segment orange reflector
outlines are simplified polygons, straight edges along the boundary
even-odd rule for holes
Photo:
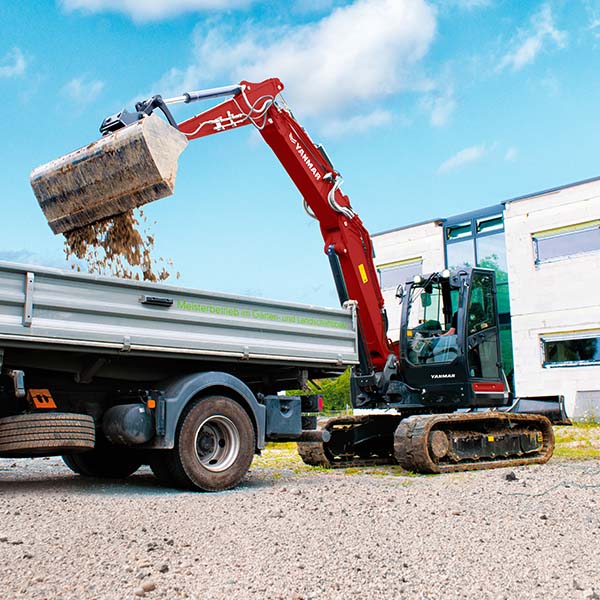
[[[57,407],[55,403],[49,390],[47,389],[29,389],[27,395],[27,399],[29,403],[33,405],[37,409],[56,409]]]
[[[153,399],[149,399],[147,402],[147,407],[150,409],[154,409],[156,406],[156,401]]]

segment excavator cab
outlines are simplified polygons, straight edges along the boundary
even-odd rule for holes
[[[450,410],[456,408],[500,407],[509,404],[509,395],[505,383],[501,361],[495,275],[491,269],[466,268],[452,273],[448,271],[417,277],[406,285],[402,298],[402,314],[399,349],[400,368],[404,381],[410,388],[422,390],[422,404]]]

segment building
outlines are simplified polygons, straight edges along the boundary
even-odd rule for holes
[[[390,324],[388,335],[393,341],[399,338],[400,307],[395,296],[397,287],[417,274],[474,265],[492,268],[496,270],[503,364],[518,396],[526,397],[564,395],[568,415],[575,419],[600,418],[600,177],[513,199],[474,212],[430,221],[379,233],[374,236],[375,257]]]

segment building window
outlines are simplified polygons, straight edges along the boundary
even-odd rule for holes
[[[447,224],[445,229],[446,247],[446,265],[451,270],[476,266],[495,270],[498,298],[498,308],[500,315],[508,314],[510,311],[503,214],[491,211],[483,216],[475,216],[468,221],[464,220],[454,223]]]
[[[506,282],[506,253],[504,241],[504,226],[502,213],[488,211],[488,215],[482,216],[475,215],[469,220],[449,221],[445,226],[446,266],[452,270],[476,266],[495,269],[497,275],[496,280],[500,283]]]
[[[600,250],[600,219],[578,225],[536,233],[532,235],[535,259],[536,264],[550,262],[567,258],[581,254]]]
[[[513,361],[512,340],[510,324],[510,307],[503,214],[501,205],[473,213],[469,220],[463,215],[446,222],[445,227],[446,265],[451,270],[475,266],[493,269],[495,273],[497,294],[497,303],[500,325],[500,337],[503,367],[508,378],[512,380]]]
[[[489,233],[493,231],[503,231],[504,228],[503,217],[501,214],[496,216],[490,217],[477,219],[476,224],[476,233],[478,234]]]
[[[493,269],[496,275],[498,311],[501,314],[510,312],[507,265],[506,258],[505,237],[503,232],[490,235],[478,237],[476,241],[477,261],[477,265],[481,267]]]
[[[414,276],[422,274],[422,268],[423,262],[421,257],[381,265],[378,268],[381,289],[385,291],[391,289],[396,290],[398,286],[412,280]]]
[[[467,221],[462,223],[446,226],[446,240],[454,240],[466,237],[471,237],[473,234],[471,221]]]
[[[600,365],[600,332],[573,334],[561,336],[542,337],[543,363],[543,367],[561,367],[595,365]]]
[[[447,265],[450,270],[457,270],[462,268],[475,266],[475,251],[474,244],[472,239],[468,239],[458,242],[459,243],[448,244],[446,248],[447,256]]]

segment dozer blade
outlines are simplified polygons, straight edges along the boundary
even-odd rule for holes
[[[171,195],[174,190],[178,157],[188,144],[186,136],[157,116],[151,115],[101,138],[89,145],[34,169],[30,176],[31,186],[52,230],[56,234],[70,231]]]

